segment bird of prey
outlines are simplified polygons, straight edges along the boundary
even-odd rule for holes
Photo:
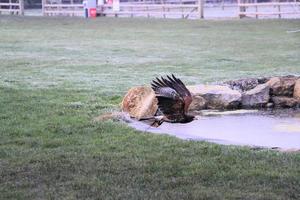
[[[157,78],[151,82],[151,86],[155,93],[156,97],[158,101],[158,106],[159,110],[163,113],[163,117],[157,122],[156,126],[160,126],[163,122],[180,123],[186,123],[190,122],[194,120],[195,116],[187,114],[189,106],[192,101],[192,97],[190,92],[181,80],[177,78],[172,74],[171,77],[167,75],[167,78]]]

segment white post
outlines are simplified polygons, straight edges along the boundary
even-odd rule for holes
[[[9,12],[11,16],[13,13],[11,3],[12,3],[11,0],[9,0]]]
[[[45,7],[46,1],[44,0],[42,0],[42,15],[45,16],[46,16],[45,11]]]
[[[198,0],[198,10],[199,18],[202,19],[204,18],[204,1],[206,0]]]
[[[120,11],[120,1],[118,0],[113,0],[113,11],[118,12]]]
[[[19,7],[20,13],[18,14],[23,15],[24,15],[24,0],[19,0]]]

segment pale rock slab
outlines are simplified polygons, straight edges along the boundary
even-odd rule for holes
[[[206,102],[206,107],[209,109],[231,109],[238,108],[240,104],[242,95],[239,91],[233,90],[227,86],[217,85],[197,85],[193,86],[188,86],[188,88],[193,95],[195,95],[200,96],[204,98]]]
[[[242,106],[248,108],[253,108],[264,107],[268,103],[270,98],[269,94],[270,88],[268,84],[260,84],[253,89],[245,92],[242,96]]]

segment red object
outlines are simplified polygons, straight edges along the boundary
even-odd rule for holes
[[[91,18],[96,18],[97,14],[96,8],[91,8],[90,7],[89,12]]]

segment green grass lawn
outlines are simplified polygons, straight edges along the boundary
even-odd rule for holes
[[[224,146],[205,142],[187,141],[164,135],[157,135],[136,131],[117,121],[93,122],[93,118],[103,113],[118,110],[122,97],[131,86],[148,84],[154,76],[174,73],[189,84],[213,82],[246,77],[292,74],[300,74],[300,33],[286,33],[300,28],[300,20],[244,20],[222,21],[126,19],[99,18],[95,20],[87,20],[78,18],[0,17],[0,199],[252,199],[300,199],[300,153],[285,153],[267,150],[256,151],[246,147]]]

